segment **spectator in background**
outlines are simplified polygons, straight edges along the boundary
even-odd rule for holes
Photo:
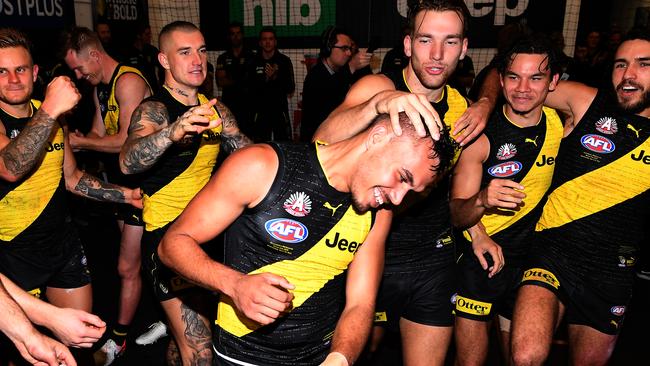
[[[103,47],[107,54],[116,59],[120,59],[120,53],[114,43],[112,39],[112,34],[110,26],[107,21],[103,19],[99,19],[95,25],[95,31],[97,34]]]
[[[159,78],[162,69],[158,62],[158,56],[159,50],[151,44],[151,27],[147,24],[140,24],[134,36],[132,46],[128,51],[126,57],[126,63],[139,69],[145,77],[154,90],[156,90],[160,87]]]
[[[314,133],[320,124],[344,99],[353,81],[353,73],[369,64],[371,55],[364,52],[358,52],[353,59],[352,46],[352,39],[340,29],[330,25],[323,33],[321,37],[321,46],[319,54],[319,60],[306,76],[303,88],[303,116],[301,124],[301,141],[310,141]]]
[[[366,57],[363,54],[359,55],[360,52],[365,52],[369,59],[368,64],[360,68],[353,72],[352,79],[352,83],[356,82],[363,77],[368,75],[373,74],[372,67],[371,69],[370,61],[372,58],[372,53],[367,53],[368,49],[361,51],[358,46],[354,39],[351,39],[352,43],[352,57],[350,62],[361,62],[361,56]]]
[[[234,22],[228,26],[228,37],[231,48],[218,57],[216,68],[216,80],[217,84],[222,90],[222,100],[229,108],[234,115],[242,131],[246,134],[250,133],[252,117],[249,104],[251,99],[250,92],[250,74],[255,54],[250,50],[244,47],[243,40],[244,36],[242,23]]]
[[[273,140],[290,140],[292,135],[288,107],[288,98],[292,96],[295,89],[295,85],[292,62],[289,57],[277,51],[277,39],[273,27],[263,27],[259,34],[259,51],[253,60],[254,70],[252,74],[252,89],[255,115],[253,121],[252,136],[254,140],[259,142]]]
[[[405,55],[404,51],[403,38],[410,34],[410,29],[408,24],[402,26],[401,31],[401,37],[395,47],[388,51],[384,57],[381,68],[381,73],[388,73],[394,71],[400,71],[404,69],[408,63],[409,57]]]

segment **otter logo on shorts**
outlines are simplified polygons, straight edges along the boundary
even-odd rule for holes
[[[482,316],[490,314],[492,304],[471,299],[458,295],[457,294],[456,301],[456,311],[457,311],[473,315]]]
[[[387,322],[387,316],[386,312],[375,312],[374,318],[374,322]]]
[[[537,281],[545,283],[553,287],[553,288],[558,289],[560,285],[559,281],[557,279],[554,274],[544,269],[538,268],[533,268],[524,272],[521,282],[530,281]]]

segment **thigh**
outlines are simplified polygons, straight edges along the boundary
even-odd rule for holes
[[[613,352],[617,339],[617,335],[612,335],[603,333],[593,328],[582,325],[569,324],[569,340],[571,365],[589,365],[591,366],[606,365]]]
[[[421,324],[402,318],[400,321],[400,329],[402,341],[402,347],[404,366],[428,366],[443,365],[445,360],[445,356],[450,343],[453,329],[451,326],[434,326]]]
[[[528,356],[535,359],[541,358],[545,359],[548,354],[552,340],[553,334],[564,311],[564,307],[554,292],[546,288],[534,284],[531,284],[520,287],[515,306],[511,328],[511,348],[513,354],[520,352],[529,355],[536,355],[534,356]]]
[[[47,287],[46,294],[49,302],[58,307],[79,309],[88,312],[92,312],[92,288],[90,284],[89,284],[76,288],[67,288]]]
[[[125,223],[123,226],[120,246],[119,261],[124,261],[135,265],[140,266],[141,251],[141,247],[140,245],[143,233],[143,226],[136,226]]]
[[[408,286],[412,287],[410,298],[404,309],[401,317],[420,324],[438,327],[450,327],[454,324],[453,313],[455,294],[457,287],[457,277],[455,264],[423,272],[417,272]]]

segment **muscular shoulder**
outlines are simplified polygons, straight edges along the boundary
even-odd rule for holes
[[[153,125],[163,127],[169,123],[169,115],[166,106],[161,102],[152,98],[148,98],[142,102],[134,111],[131,118],[131,123],[129,129],[129,134],[142,129],[147,125]]]
[[[277,154],[273,148],[267,144],[253,144],[240,149],[231,154],[224,162],[218,171],[217,176],[226,177],[229,182],[236,182],[239,188],[246,191],[249,198],[247,202],[251,203],[251,207],[258,203],[268,192],[277,173],[279,162]]]
[[[123,93],[128,93],[139,92],[146,89],[147,90],[149,89],[148,85],[144,78],[140,75],[134,72],[126,72],[119,77],[116,83],[116,91]]]

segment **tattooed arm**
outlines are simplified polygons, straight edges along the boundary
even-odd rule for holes
[[[252,141],[245,135],[240,130],[236,121],[235,117],[228,107],[217,100],[215,107],[218,110],[222,120],[222,131],[221,135],[222,141],[222,149],[229,154],[236,150],[252,143]]]
[[[66,129],[65,134],[65,139],[64,160],[63,167],[66,189],[72,193],[95,200],[130,204],[138,208],[142,208],[141,192],[139,188],[132,189],[105,182],[78,169],[76,163],[72,149],[68,148],[69,144],[68,134]]]
[[[18,136],[11,140],[7,137],[1,122],[0,135],[0,178],[12,182],[18,181],[31,171],[40,159],[49,140],[57,119],[60,115],[73,107],[81,97],[68,77],[60,77],[54,79],[48,86],[45,99],[41,107],[33,116]]]
[[[171,124],[166,107],[160,102],[150,101],[144,102],[133,112],[126,142],[121,150],[119,159],[121,171],[125,174],[133,174],[145,171],[155,164],[162,155],[172,144],[181,140],[188,135],[198,134],[215,127],[222,121],[217,119],[210,119],[213,115],[212,107],[216,102],[216,98],[207,103],[191,108]]]

